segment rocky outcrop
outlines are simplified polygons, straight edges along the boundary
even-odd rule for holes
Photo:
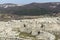
[[[6,22],[0,21],[0,37],[10,37],[14,38],[12,37],[24,38],[28,38],[28,36],[31,40],[35,39],[33,40],[55,40],[56,38],[57,33],[59,36],[60,32],[59,34],[60,26],[60,18],[59,17],[55,17],[51,18],[52,17],[48,18],[41,18],[35,19],[31,19],[17,20],[13,20]]]

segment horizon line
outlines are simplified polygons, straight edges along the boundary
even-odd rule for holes
[[[36,3],[54,3],[52,2],[32,2],[28,3],[23,3],[25,4]],[[7,2],[6,5],[7,3],[16,4],[24,4],[22,3],[17,3]],[[4,4],[6,3],[0,3],[0,4]],[[56,1],[55,3],[57,3]],[[58,1],[58,3],[59,3],[59,2]]]

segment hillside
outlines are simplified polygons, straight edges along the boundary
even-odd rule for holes
[[[13,7],[13,6],[5,8],[7,4],[3,4],[3,5],[5,5],[5,7],[2,6],[2,7],[0,7],[0,13],[10,13],[10,14],[18,14],[18,15],[49,15],[52,16],[53,15],[53,16],[59,16],[60,15],[60,2],[49,2],[49,3],[30,3],[30,4],[22,5],[22,6],[16,6],[17,4],[14,4],[15,6]],[[0,4],[1,6],[2,4]],[[8,5],[10,5],[9,3]],[[12,5],[13,5],[13,4]]]

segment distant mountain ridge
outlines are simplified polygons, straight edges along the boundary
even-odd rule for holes
[[[21,5],[10,3],[3,3],[5,4],[0,4],[0,7],[4,8],[13,7],[19,6]]]
[[[57,16],[60,15],[60,2],[48,2],[48,3],[30,3],[30,4],[22,5],[22,6],[17,6],[18,4],[11,4],[9,3],[9,4],[4,4],[5,6],[4,8],[0,8],[0,11],[1,13],[11,13],[11,14],[18,14],[18,15],[47,15],[48,14],[48,15],[57,15]],[[6,7],[6,5],[9,7]],[[14,5],[14,7],[12,5]],[[7,5],[10,5],[10,6]],[[0,5],[1,5],[1,4]],[[3,4],[2,4],[3,5]],[[11,6],[11,7],[10,7]]]

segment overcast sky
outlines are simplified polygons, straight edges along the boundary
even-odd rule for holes
[[[13,3],[22,4],[26,4],[34,2],[40,2],[38,3],[45,2],[60,2],[60,0],[0,0],[0,4],[3,3]]]

